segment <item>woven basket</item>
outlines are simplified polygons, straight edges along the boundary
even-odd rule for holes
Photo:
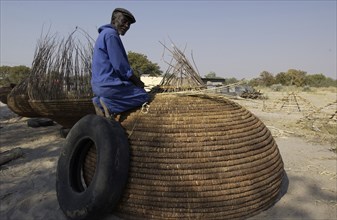
[[[131,159],[128,185],[116,212],[121,217],[128,219],[185,219],[189,218],[206,219],[240,219],[250,217],[271,206],[275,201],[280,189],[284,170],[282,159],[277,146],[270,132],[259,119],[243,107],[227,99],[208,96],[192,95],[157,94],[150,104],[149,110],[146,114],[139,110],[121,115],[121,123],[130,135]],[[86,163],[84,167],[84,175],[89,183],[95,171],[96,151],[90,151],[87,156]]]
[[[61,125],[65,128],[70,128],[80,119],[84,116],[88,114],[94,114],[95,112],[91,99],[66,99],[62,100],[29,100],[30,105],[32,106],[37,113],[44,117],[49,118]]]
[[[8,86],[6,87],[0,87],[0,101],[5,104],[7,104],[7,97],[10,92],[11,92],[12,88],[13,87]]]
[[[29,98],[27,90],[29,79],[30,78],[27,78],[13,88],[7,97],[7,104],[10,109],[14,112],[20,116],[25,117],[39,117],[40,115],[33,109],[29,103]]]

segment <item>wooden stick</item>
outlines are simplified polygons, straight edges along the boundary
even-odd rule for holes
[[[15,148],[14,148],[10,150],[0,153],[0,166],[10,161],[20,157],[23,155],[22,149],[19,147]]]

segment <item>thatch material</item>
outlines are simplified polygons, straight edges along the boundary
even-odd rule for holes
[[[155,95],[146,114],[139,110],[122,115],[120,121],[129,134],[131,157],[129,180],[126,191],[117,210],[117,214],[128,219],[188,219],[192,218],[203,219],[241,219],[254,215],[273,204],[280,190],[283,173],[283,162],[277,146],[270,132],[262,122],[250,112],[238,104],[224,98],[207,95],[170,94],[164,93]],[[87,164],[84,169],[84,176],[87,172],[92,174],[94,169]],[[89,158],[96,158],[91,151]]]
[[[6,86],[0,87],[0,101],[5,104],[7,104],[7,97],[8,95],[11,91],[16,85],[17,84],[12,84],[12,83],[8,86]]]
[[[90,83],[91,75],[91,62],[93,50],[93,41],[86,33],[79,28],[75,28],[77,29],[73,32],[65,39],[58,41],[55,35],[48,35],[40,39],[37,46],[32,66],[32,73],[28,91],[31,100],[54,100],[90,98],[93,96]],[[80,34],[77,36],[74,34]],[[84,35],[84,40],[82,39]]]
[[[29,81],[29,77],[28,77],[22,81],[11,90],[7,97],[7,104],[10,109],[14,112],[20,116],[25,117],[38,117],[41,115],[35,111],[31,106],[29,103],[29,98],[27,88]]]
[[[185,91],[198,90],[206,88],[206,86],[203,82],[199,74],[189,61],[183,52],[180,50],[172,43],[173,49],[171,50],[162,43],[163,47],[171,53],[172,57],[171,62],[166,62],[169,66],[159,86],[155,88],[157,92],[172,92]],[[176,63],[171,63],[174,61]]]
[[[95,112],[91,99],[93,96],[90,83],[91,77],[91,62],[93,50],[93,41],[91,37],[79,27],[66,38],[59,41],[55,35],[46,35],[39,40],[35,53],[34,60],[32,66],[32,73],[30,77],[28,88],[29,102],[36,112],[42,116],[52,119],[66,128],[71,128],[78,120],[84,116]]]
[[[67,99],[61,100],[30,100],[29,99],[29,103],[35,111],[45,118],[49,118],[61,125],[65,128],[70,128],[80,119],[84,116],[88,114],[95,114],[94,106],[93,105],[91,99]]]
[[[90,83],[91,75],[91,63],[93,47],[93,41],[87,33],[78,27],[67,38],[59,40],[56,35],[48,35],[44,36],[39,39],[36,49],[32,66],[32,70],[28,78],[13,89],[8,96],[8,104],[9,108],[20,116],[31,117],[36,117],[41,116],[52,119],[67,128],[71,128],[78,120],[84,116],[95,112],[91,101],[92,91]]]

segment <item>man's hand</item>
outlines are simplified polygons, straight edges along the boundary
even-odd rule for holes
[[[132,83],[138,87],[144,88],[145,85],[144,84],[140,79],[141,78],[136,77],[138,76],[133,75],[129,78]]]

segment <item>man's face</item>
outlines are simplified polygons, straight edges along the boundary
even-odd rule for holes
[[[116,19],[114,24],[120,36],[121,35],[125,35],[125,34],[129,29],[131,25],[130,21],[127,16],[126,16],[121,13],[120,12]]]

